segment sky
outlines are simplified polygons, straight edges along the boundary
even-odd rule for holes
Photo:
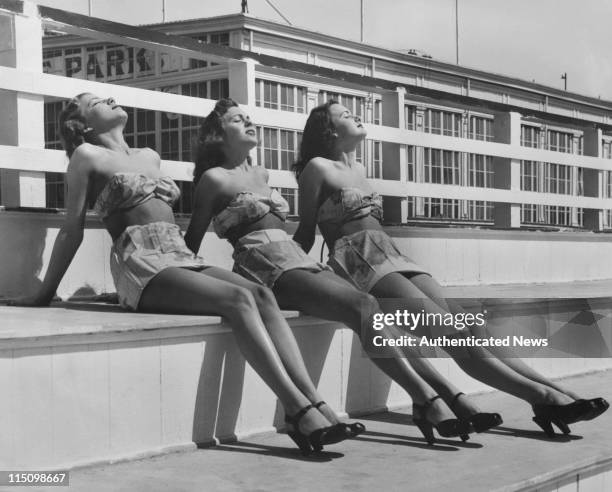
[[[459,14],[459,63],[463,66],[506,75],[563,89],[562,73],[567,73],[568,91],[612,101],[612,0],[302,0],[271,0],[278,9],[296,26],[348,39],[360,40],[360,2],[364,2],[364,42],[391,49],[418,49],[441,61],[456,63],[455,6],[457,1]],[[130,24],[162,22],[162,0],[42,0],[38,3],[87,15],[90,1],[93,16]],[[172,21],[240,12],[240,0],[166,0],[166,21]],[[248,0],[251,15],[280,22],[285,22],[264,0]]]

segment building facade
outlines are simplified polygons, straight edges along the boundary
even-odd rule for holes
[[[612,159],[612,108],[612,103],[565,92],[532,83],[342,39],[241,14],[153,25],[149,29],[196,38],[203,43],[212,43],[352,73],[431,91],[431,95],[403,90],[389,103],[380,88],[266,67],[256,69],[252,83],[256,106],[280,111],[306,114],[316,105],[334,97],[370,125],[384,125],[429,134],[489,142],[504,141],[495,131],[506,113],[518,113],[521,134],[512,135],[525,147]],[[44,39],[43,70],[48,73],[121,84],[217,100],[230,95],[227,66],[149,50],[101,43],[67,35],[49,35]],[[494,189],[494,156],[421,145],[394,145],[368,137],[358,151],[357,159],[365,165],[369,178],[395,180],[418,186],[432,184]],[[163,159],[190,162],[190,147],[199,123],[193,116],[127,108],[130,118],[125,132],[129,145],[154,148]],[[439,223],[493,226],[495,207],[493,201],[408,195],[400,203],[389,199],[385,205],[386,220],[393,223]],[[585,195],[585,171],[577,165],[520,160],[520,191],[581,197]],[[253,161],[272,170],[289,171],[296,159],[301,137],[300,131],[275,126],[257,126],[259,144]],[[520,207],[520,227],[585,227],[584,210],[579,207],[522,203]],[[47,148],[60,148],[57,132],[57,117],[65,101],[49,100],[45,104],[45,136]],[[612,198],[612,161],[609,169],[586,173],[590,197],[595,187],[599,198]],[[47,173],[47,207],[62,208],[64,204],[63,174]],[[587,225],[596,230],[612,228],[612,211],[602,209]],[[191,212],[191,183],[181,182],[183,197],[176,210],[179,214]],[[292,214],[297,214],[298,200],[295,184],[280,189],[289,202]]]

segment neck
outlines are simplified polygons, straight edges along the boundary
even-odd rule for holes
[[[96,137],[100,144],[109,149],[117,152],[124,153],[128,154],[130,149],[125,141],[122,128],[114,128],[108,131],[97,135]]]
[[[342,162],[349,167],[353,167],[357,163],[356,158],[356,149],[353,149],[349,151],[343,151],[339,150],[337,154],[337,161]]]
[[[239,151],[241,150],[227,151],[227,148],[225,153],[226,157],[225,163],[223,167],[230,169],[236,168],[240,167],[245,168],[249,166],[248,161],[249,151]]]

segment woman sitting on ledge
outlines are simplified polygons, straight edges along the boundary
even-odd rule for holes
[[[378,299],[401,299],[401,306],[414,313],[420,312],[446,314],[463,312],[460,307],[452,304],[445,298],[442,288],[427,272],[401,253],[382,227],[382,197],[372,190],[370,182],[366,178],[365,167],[355,160],[356,148],[366,136],[366,131],[358,117],[353,116],[349,110],[333,99],[311,111],[304,130],[299,159],[294,168],[299,185],[300,207],[300,225],[293,238],[307,251],[311,250],[317,224],[330,252],[328,263],[336,273],[364,292],[370,293]],[[584,400],[558,386],[514,356],[509,356],[499,359],[482,347],[451,347],[445,349],[466,373],[480,381],[529,402],[533,407],[535,415],[533,419],[550,437],[554,436],[553,423],[567,435],[570,431],[568,425],[581,420],[589,420],[603,413],[610,406],[603,398]],[[452,336],[459,337],[466,336],[465,332],[457,329]]]
[[[219,101],[200,127],[194,175],[196,185],[193,215],[184,240],[193,252],[197,252],[211,220],[218,237],[227,238],[234,247],[234,270],[250,280],[271,288],[281,306],[288,309],[297,309],[307,314],[344,323],[358,335],[365,346],[374,336],[389,339],[398,333],[392,328],[375,329],[372,324],[373,314],[382,312],[375,297],[358,290],[328,267],[313,260],[287,235],[285,220],[290,207],[279,192],[269,187],[267,170],[263,166],[251,167],[249,153],[257,144],[255,126],[241,108],[230,98]],[[431,385],[416,373],[399,348],[388,346],[378,351],[372,361],[409,393],[419,411],[414,420],[430,443],[434,443],[433,426],[444,437],[460,436],[465,440],[469,432],[488,429],[501,423],[500,415],[482,413],[461,393],[422,357],[410,361],[430,377]],[[445,400],[457,411],[461,419],[455,417]],[[323,405],[322,410],[333,415],[331,409]],[[438,396],[437,392],[443,393],[444,399]]]
[[[61,113],[59,124],[62,141],[70,160],[66,173],[67,195],[66,219],[55,241],[48,269],[40,290],[34,296],[17,300],[12,304],[37,306],[48,305],[82,241],[88,200],[95,200],[94,210],[102,219],[114,242],[111,252],[111,270],[121,305],[128,309],[146,312],[173,313],[196,315],[220,315],[228,321],[234,332],[237,343],[246,359],[279,398],[288,416],[289,434],[305,455],[351,436],[351,429],[345,425],[330,421],[316,408],[322,400],[308,374],[293,334],[270,291],[231,272],[207,264],[188,249],[174,220],[172,206],[181,193],[173,180],[160,174],[160,156],[150,148],[134,149],[128,147],[123,134],[128,114],[110,98],[105,99],[86,93],[73,98]]]

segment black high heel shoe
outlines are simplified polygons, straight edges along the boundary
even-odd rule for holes
[[[336,425],[344,426],[346,430],[348,438],[352,438],[357,436],[361,434],[366,431],[365,425],[360,422],[355,422],[351,423],[340,423]],[[320,401],[313,404],[314,408],[319,409],[321,406],[326,405],[326,401]]]
[[[464,442],[468,440],[471,429],[471,423],[457,419],[448,419],[435,424],[429,421],[426,416],[427,412],[432,405],[434,401],[441,398],[438,394],[421,405],[413,403],[413,421],[422,433],[429,445],[433,445],[435,441],[433,430],[435,428],[440,436],[445,437],[460,437]]]
[[[580,399],[576,401],[586,401],[592,409],[584,415],[580,420],[591,420],[597,417],[603,413],[608,409],[610,405],[605,399],[600,397],[587,400]]]
[[[475,432],[480,433],[484,432],[503,423],[503,419],[499,413],[492,413],[480,412],[460,420],[466,422],[471,425]],[[454,407],[457,403],[458,398],[463,395],[466,395],[462,392],[458,392],[453,398],[449,406],[452,411],[457,414]]]
[[[583,420],[589,420],[595,411],[594,406],[600,405],[597,409],[600,415],[607,407],[602,410],[600,409],[604,406],[603,402],[595,403],[591,400],[585,400],[581,399],[565,405],[541,404],[532,405],[535,415],[532,420],[541,427],[548,437],[555,438],[555,432],[552,424],[559,428],[563,434],[567,435],[571,432],[568,425]]]
[[[333,444],[344,440],[348,438],[346,431],[342,425],[338,424],[318,429],[307,435],[300,431],[299,426],[299,422],[309,410],[314,409],[313,405],[308,405],[304,407],[293,416],[285,415],[285,422],[293,426],[293,431],[286,431],[289,436],[297,445],[303,455],[307,456],[313,452],[319,452],[323,450],[323,445]]]

